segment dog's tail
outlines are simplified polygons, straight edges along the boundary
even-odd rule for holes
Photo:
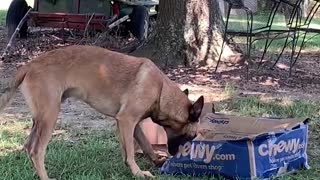
[[[26,65],[21,67],[17,70],[16,74],[7,87],[3,89],[2,93],[0,97],[0,110],[1,112],[10,101],[19,87],[20,85],[23,81],[26,75],[27,71],[27,67]]]

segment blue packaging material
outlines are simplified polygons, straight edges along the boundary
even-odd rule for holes
[[[161,173],[174,175],[211,176],[221,176],[238,179],[266,179],[294,172],[302,168],[309,169],[306,151],[308,136],[308,119],[276,119],[241,117],[210,113],[201,120],[199,136],[194,140],[181,145],[178,153],[167,160],[160,170]]]

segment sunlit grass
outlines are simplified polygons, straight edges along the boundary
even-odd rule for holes
[[[240,31],[244,32],[247,31],[247,21],[246,16],[243,15],[239,16],[230,16],[229,24],[228,29],[233,30]],[[306,39],[309,39],[308,43],[306,43],[304,48],[308,50],[313,50],[320,49],[320,36],[313,36],[317,34],[313,33],[308,33]],[[278,14],[277,13],[272,24],[272,30],[283,30],[287,29],[284,15]],[[261,27],[265,26],[268,20],[268,14],[266,13],[260,13],[262,14],[254,15],[254,18],[253,29],[261,28]],[[276,52],[282,49],[283,46],[285,42],[285,38],[287,37],[287,32],[279,36],[283,38],[275,39],[270,46],[269,51],[270,52]],[[255,49],[260,50],[264,48],[265,44],[265,41],[266,40],[262,39],[255,42],[253,46]],[[319,29],[319,33],[320,31],[320,19],[316,18],[314,18],[310,26],[310,28],[312,28]],[[237,42],[244,43],[246,42],[246,39],[237,37]],[[301,45],[301,41],[303,37],[303,34],[300,34],[300,37],[297,45],[299,46]],[[289,42],[291,42],[292,38],[289,38]]]
[[[0,26],[4,26],[5,24],[6,15],[7,11],[5,10],[0,10]]]
[[[84,130],[79,132],[75,131],[55,136],[49,145],[46,157],[46,166],[50,176],[59,179],[68,179],[85,180],[90,179],[94,180],[105,179],[132,179],[130,172],[123,163],[119,147],[118,139],[113,130],[108,130],[98,133],[94,131]],[[317,179],[320,169],[319,142],[318,138],[320,134],[320,102],[314,101],[278,99],[266,101],[258,97],[246,97],[242,98],[233,98],[226,103],[222,102],[216,105],[216,111],[225,112],[238,115],[253,116],[284,117],[282,118],[293,117],[311,117],[308,150],[309,162],[312,169],[300,171],[296,174],[282,177],[283,180],[302,179]],[[28,159],[25,153],[20,149],[24,142],[26,137],[26,129],[30,128],[30,122],[15,121],[14,123],[7,123],[0,125],[0,175],[0,179],[9,180],[35,179],[34,172]],[[137,158],[138,164],[145,170],[150,170],[157,175],[157,179],[167,179],[172,180],[184,178],[189,179],[196,179],[189,177],[176,177],[159,175],[157,168],[154,168],[152,164],[144,158]],[[234,93],[235,89],[232,84],[226,86],[225,91],[232,97]],[[205,179],[211,179],[207,176]]]

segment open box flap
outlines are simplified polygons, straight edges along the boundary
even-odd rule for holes
[[[306,118],[289,118],[285,119],[273,118],[258,118],[250,117],[236,116],[214,113],[208,113],[202,117],[200,121],[200,127],[198,136],[193,140],[212,141],[237,140],[244,139],[254,139],[260,136],[269,135],[273,134],[280,133],[293,129],[303,124],[308,123],[310,119]]]

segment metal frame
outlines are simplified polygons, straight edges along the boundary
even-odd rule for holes
[[[302,48],[306,45],[305,44],[312,38],[310,38],[306,40],[306,37],[308,33],[318,33],[314,36],[316,36],[320,34],[320,29],[311,29],[309,28],[312,21],[315,15],[319,9],[320,7],[320,0],[314,0],[314,4],[308,14],[305,20],[303,22],[302,19],[302,9],[300,8],[303,1],[304,0],[297,0],[295,4],[293,4],[286,0],[280,0],[287,4],[293,6],[293,9],[291,13],[288,25],[288,34],[286,38],[286,41],[282,49],[281,53],[280,53],[272,67],[273,69],[279,60],[281,55],[283,54],[284,49],[288,46],[289,42],[288,41],[290,34],[291,33],[293,33],[292,45],[291,49],[290,62],[289,73],[289,77],[291,77],[292,73],[292,69],[293,67],[296,63],[301,53]],[[297,46],[300,36],[303,36],[301,44],[299,49],[296,55],[295,56]]]
[[[220,52],[218,61],[216,66],[215,71],[216,72],[218,68],[224,48],[225,42],[227,38],[227,35],[238,36],[246,36],[247,38],[247,52],[246,54],[248,59],[250,58],[252,45],[255,40],[252,41],[252,38],[257,35],[263,33],[267,32],[267,39],[264,50],[262,58],[264,57],[270,44],[271,43],[268,43],[269,38],[272,24],[276,13],[278,9],[280,4],[280,0],[270,0],[273,1],[273,6],[270,13],[268,17],[268,20],[265,26],[259,28],[253,29],[253,15],[252,11],[248,8],[244,6],[243,0],[224,0],[228,5],[227,15],[226,20],[224,33],[223,37],[223,41],[222,48]],[[228,27],[230,15],[232,9],[238,9],[243,10],[246,12],[247,18],[247,30],[246,32],[236,31],[229,30]]]
[[[215,70],[215,72],[217,71],[219,64],[221,60],[222,55],[224,48],[225,43],[227,38],[227,34],[231,34],[231,32],[231,31],[228,31],[229,19],[231,12],[232,9],[240,9],[245,11],[247,16],[247,30],[246,34],[251,34],[252,30],[252,26],[253,18],[252,12],[249,8],[245,7],[242,0],[236,1],[238,0],[224,0],[228,5],[227,15],[226,20],[224,32],[223,36],[223,40],[222,47],[220,52],[219,57]],[[251,43],[249,43],[251,37],[247,35],[247,51],[248,55],[250,51],[250,47]],[[233,33],[242,33],[240,32],[232,32]]]
[[[308,41],[314,37],[320,34],[320,29],[315,29],[309,28],[312,21],[315,15],[319,9],[320,7],[320,0],[314,0],[315,2],[313,3],[315,3],[312,7],[308,14],[306,19],[305,19],[304,23],[299,25],[298,30],[300,31],[304,31],[304,33],[302,41],[298,52],[297,55],[294,60],[292,65],[294,66],[301,53],[302,48],[303,48]],[[306,40],[306,37],[308,33],[317,33],[317,34]],[[298,37],[299,39],[299,36]]]
[[[291,51],[289,73],[289,77],[291,76],[293,67],[296,63],[301,53],[302,48],[306,45],[305,44],[312,38],[306,39],[307,33],[318,33],[314,36],[320,35],[320,29],[315,29],[309,28],[312,21],[316,13],[320,7],[320,0],[313,0],[314,4],[308,14],[305,20],[302,21],[302,13],[301,5],[303,2],[303,0],[297,0],[293,3],[287,0],[273,0],[273,6],[269,15],[268,20],[265,26],[260,28],[254,29],[252,27],[253,21],[252,16],[252,12],[248,8],[243,5],[243,0],[224,0],[229,6],[227,12],[225,31],[223,37],[223,42],[222,47],[216,67],[215,72],[216,72],[219,65],[224,48],[225,43],[227,35],[240,36],[247,36],[247,58],[250,58],[251,48],[254,41],[262,39],[266,39],[265,46],[258,67],[260,67],[267,51],[274,40],[279,38],[284,38],[286,39],[281,51],[272,67],[273,69],[280,59],[286,47],[291,43]],[[244,10],[247,14],[247,32],[240,32],[236,31],[228,30],[228,26],[230,15],[231,9],[239,9]],[[273,22],[275,16],[281,4],[292,7],[292,10],[290,14],[289,21],[287,24],[287,29],[281,30],[271,29]],[[263,33],[267,33],[266,37],[257,38],[252,40],[254,36],[259,36]],[[301,36],[302,40],[300,47],[298,51],[297,50],[298,41]],[[271,33],[275,33],[275,37],[270,38]],[[280,35],[283,35],[286,34],[284,37],[280,37]],[[288,38],[292,38],[291,42]]]
[[[289,21],[287,24],[287,29],[285,30],[279,30],[279,35],[282,34],[287,33],[285,42],[281,51],[272,67],[273,69],[276,64],[277,64],[281,57],[285,49],[288,45],[290,43],[289,41],[290,35],[293,35],[292,41],[291,54],[291,59],[292,59],[298,42],[298,38],[299,34],[298,30],[298,26],[301,22],[301,10],[300,6],[303,1],[304,0],[296,0],[296,2],[294,3],[289,2],[291,1],[284,0],[280,0],[281,2],[282,3],[288,6],[290,6],[292,7],[292,11],[290,14]],[[292,61],[290,60],[290,63],[289,76],[291,76],[291,70],[293,66]],[[270,42],[270,44],[276,39],[274,38],[272,38]],[[262,63],[262,58],[259,65],[259,67]],[[297,35],[298,32],[298,37]]]

